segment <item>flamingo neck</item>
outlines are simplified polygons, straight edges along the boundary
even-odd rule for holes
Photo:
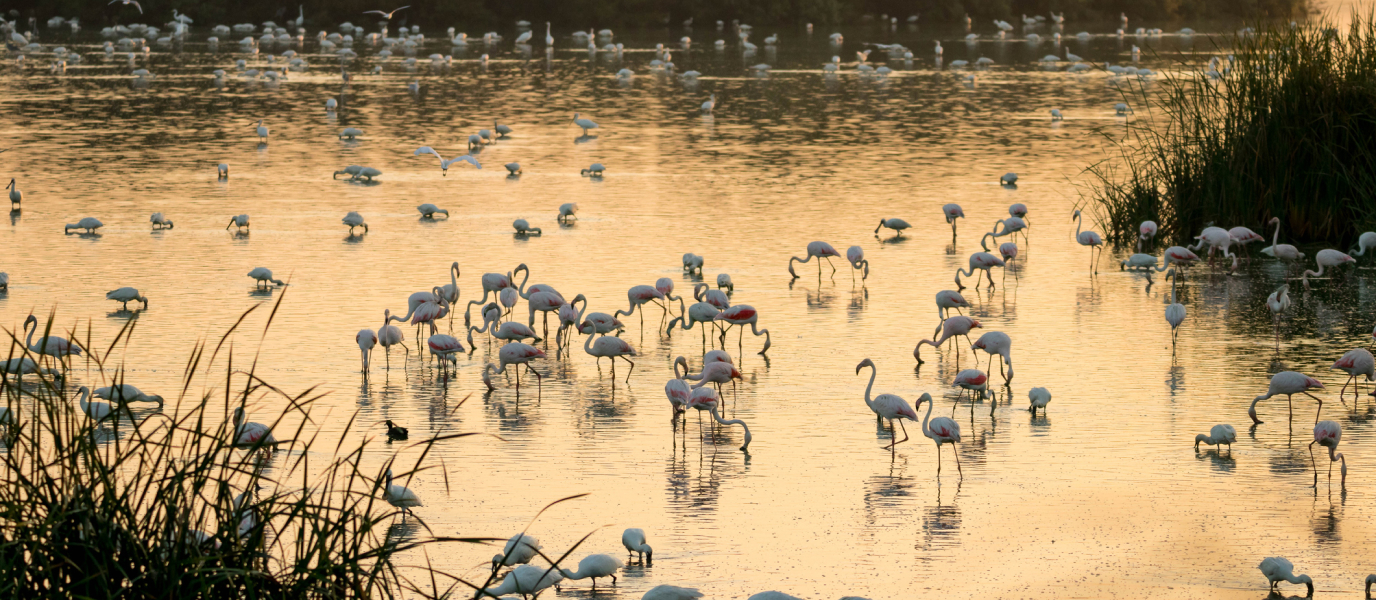
[[[585,352],[591,355],[594,353],[591,346],[593,340],[596,336],[596,325],[593,326],[593,331],[589,333],[585,341]]]
[[[867,406],[872,410],[874,409],[874,405],[871,399],[871,391],[877,375],[877,367],[871,365],[872,372],[871,377],[867,386],[864,400]]]
[[[1081,215],[1077,212],[1074,217],[1077,224],[1076,235],[1077,241],[1081,230]]]
[[[1278,242],[1278,237],[1280,226],[1280,222],[1281,221],[1277,220],[1273,234],[1272,248],[1275,248]]]
[[[921,425],[921,430],[924,436],[929,438],[933,438],[929,425],[929,421],[934,403],[935,402],[928,400],[928,410],[925,415]]]

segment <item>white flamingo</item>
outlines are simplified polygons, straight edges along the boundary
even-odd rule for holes
[[[964,218],[963,210],[960,205],[953,203],[948,203],[943,206],[943,212],[945,220],[952,227],[953,241],[956,239],[956,223],[955,219],[960,218]]]
[[[922,422],[922,431],[923,435],[934,441],[938,449],[938,477],[941,469],[940,451],[942,446],[948,443],[952,445],[959,472],[963,480],[963,472],[961,468],[956,444],[961,442],[960,426],[949,417],[939,417],[931,420],[931,414],[934,403],[929,394],[925,393],[917,401],[917,409],[924,402],[928,402],[928,410]]]
[[[917,414],[907,401],[901,397],[893,394],[882,394],[871,400],[871,391],[877,375],[877,368],[871,359],[867,358],[859,363],[856,368],[857,376],[864,367],[870,367],[872,371],[870,379],[865,392],[864,400],[868,408],[876,414],[877,420],[882,423],[882,419],[888,419],[892,431],[892,425],[896,420],[904,434],[904,439],[894,441],[884,448],[892,449],[898,444],[908,441],[909,437],[901,420],[906,419],[918,422]]]
[[[942,336],[934,341],[926,339],[917,342],[913,355],[920,365],[925,362],[920,357],[920,349],[923,344],[938,347],[947,340],[959,336],[964,336],[969,344],[974,345],[968,338],[969,330],[982,327],[978,320],[962,315],[948,317],[938,326],[937,330]]]
[[[1186,317],[1186,310],[1183,304],[1176,301],[1176,287],[1174,282],[1172,282],[1171,299],[1171,304],[1165,309],[1165,317],[1171,328],[1173,347],[1176,341],[1179,326]],[[1174,279],[1177,272],[1173,270],[1167,273],[1167,279]]]
[[[489,363],[484,367],[483,381],[491,391],[495,389],[490,380],[490,375],[505,373],[508,365],[514,364],[523,366],[537,377],[537,390],[542,391],[542,376],[529,364],[532,360],[546,357],[544,351],[524,343],[518,342],[510,342],[499,349],[499,355],[500,369],[495,363]],[[516,367],[517,391],[520,386],[520,367]]]
[[[401,345],[409,354],[409,348],[404,345],[404,337],[403,333],[399,327],[390,324],[391,318],[390,309],[385,309],[384,314],[384,323],[378,330],[377,335],[379,344],[384,348],[387,364],[387,368],[390,369],[390,347],[394,345]]]
[[[1255,398],[1250,407],[1248,413],[1255,425],[1264,423],[1257,418],[1255,408],[1258,402],[1269,399],[1274,396],[1283,394],[1287,396],[1287,400],[1291,415],[1293,419],[1293,409],[1292,396],[1297,393],[1307,395],[1318,402],[1318,411],[1316,415],[1316,424],[1322,409],[1322,400],[1308,393],[1308,389],[1324,389],[1324,385],[1317,380],[1302,373],[1291,371],[1283,371],[1272,376],[1266,393]]]
[[[1336,268],[1344,264],[1357,262],[1352,257],[1337,250],[1329,249],[1319,250],[1316,256],[1316,262],[1318,266],[1318,271],[1308,270],[1303,272],[1301,279],[1306,290],[1310,288],[1308,280],[1309,275],[1320,277],[1324,274],[1325,269]]]
[[[249,447],[273,445],[278,442],[273,435],[269,426],[255,422],[245,422],[245,413],[243,407],[236,407],[233,416],[233,433],[231,437],[233,446]]]
[[[1201,442],[1207,445],[1221,446],[1226,444],[1231,452],[1231,443],[1236,442],[1236,432],[1233,426],[1226,424],[1213,425],[1209,435],[1198,434],[1195,439],[1194,446],[1196,451],[1198,451],[1198,447]]]
[[[957,269],[955,276],[955,281],[960,291],[966,287],[961,283],[960,279],[962,275],[969,277],[973,275],[976,270],[984,270],[989,283],[992,290],[994,284],[990,270],[993,267],[1005,267],[1006,263],[1000,258],[988,252],[980,252],[970,255],[969,262],[969,266],[965,269]],[[976,276],[976,288],[979,288],[979,282]]]
[[[1292,264],[1301,260],[1305,257],[1304,253],[1298,251],[1296,247],[1287,244],[1283,245],[1278,243],[1278,236],[1280,228],[1280,219],[1277,217],[1272,217],[1267,224],[1276,226],[1273,233],[1272,245],[1262,249],[1261,253],[1278,259],[1283,262]]]
[[[1266,301],[1268,308],[1273,315],[1276,351],[1279,352],[1279,334],[1280,320],[1284,312],[1290,308],[1291,301],[1288,294],[1288,284],[1284,284],[1276,291],[1269,295]]]
[[[1309,446],[1311,457],[1311,463],[1314,467],[1315,481],[1317,487],[1317,467],[1313,452],[1313,444],[1328,448],[1330,457],[1330,463],[1328,476],[1331,483],[1331,470],[1333,462],[1342,461],[1340,473],[1341,477],[1341,485],[1345,487],[1345,479],[1347,471],[1344,454],[1335,452],[1341,440],[1342,430],[1340,425],[1337,421],[1326,420],[1317,423],[1313,429],[1313,441]]]
[[[1093,273],[1097,273],[1097,263],[1094,259],[1094,252],[1096,248],[1101,250],[1104,243],[1101,237],[1097,232],[1091,231],[1081,231],[1081,211],[1076,208],[1073,219],[1077,224],[1076,237],[1076,242],[1083,246],[1089,246],[1091,249],[1091,269]]]
[[[362,329],[356,335],[356,341],[361,351],[362,369],[365,374],[369,372],[369,361],[371,351],[378,341],[377,337],[372,329]]]
[[[595,336],[589,335],[585,342],[585,353],[598,358],[606,357],[611,359],[613,379],[615,381],[615,358],[620,357],[631,365],[626,378],[627,383],[636,364],[627,357],[636,356],[636,352],[629,343],[617,337],[611,336]]]
[[[799,277],[794,270],[793,265],[795,261],[801,263],[806,263],[815,257],[819,259],[818,264],[819,279],[822,274],[820,260],[825,259],[832,268],[832,273],[834,276],[835,268],[830,261],[830,257],[840,257],[841,255],[830,244],[820,241],[814,241],[807,244],[807,254],[806,258],[791,257],[789,263],[789,274],[795,279]]]

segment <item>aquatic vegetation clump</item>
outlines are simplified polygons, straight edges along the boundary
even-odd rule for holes
[[[1354,14],[1351,25],[1342,31],[1321,21],[1303,26],[1280,26],[1232,37],[1230,54],[1222,52],[1211,62],[1195,61],[1178,73],[1166,72],[1153,93],[1138,89],[1139,105],[1151,107],[1147,118],[1129,123],[1127,136],[1114,141],[1118,155],[1088,168],[1095,181],[1086,192],[1112,244],[1134,246],[1142,220],[1157,221],[1163,241],[1189,240],[1207,225],[1250,227],[1260,231],[1271,217],[1280,217],[1288,243],[1325,242],[1347,248],[1376,224],[1376,134],[1376,21]]]

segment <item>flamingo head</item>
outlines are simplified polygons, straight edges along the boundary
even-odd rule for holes
[[[1305,384],[1306,388],[1313,389],[1311,388],[1325,389],[1325,386],[1319,381],[1317,379],[1306,377]]]
[[[971,324],[971,328],[980,328],[982,327],[980,322],[979,321],[975,319],[970,320]]]
[[[873,368],[874,364],[871,359],[867,358],[859,363],[856,368],[857,375],[863,368],[868,366]]]

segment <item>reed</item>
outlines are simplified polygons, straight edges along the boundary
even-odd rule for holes
[[[1223,60],[1215,75],[1198,61],[1160,77],[1159,91],[1147,92],[1140,87],[1129,93],[1133,105],[1149,107],[1143,120],[1129,123],[1126,136],[1115,140],[1115,156],[1087,168],[1093,182],[1085,193],[1111,244],[1133,246],[1140,221],[1151,219],[1161,227],[1157,237],[1177,242],[1190,239],[1211,223],[1225,228],[1242,225],[1267,235],[1265,221],[1279,216],[1287,243],[1323,242],[1349,248],[1360,233],[1376,226],[1376,148],[1370,142],[1376,131],[1376,20],[1354,13],[1351,25],[1343,32],[1322,21],[1303,26],[1278,26],[1228,40],[1234,60]]]
[[[212,346],[197,343],[185,364],[181,395],[162,409],[140,409],[115,401],[116,417],[98,424],[78,408],[71,385],[54,373],[5,374],[0,387],[14,420],[5,428],[0,464],[0,598],[379,598],[452,596],[456,587],[476,590],[491,585],[498,575],[495,569],[484,583],[468,583],[429,564],[400,567],[397,555],[436,544],[502,541],[495,538],[434,536],[422,517],[401,515],[382,500],[383,470],[393,467],[391,459],[373,469],[364,469],[367,440],[347,449],[344,442],[359,424],[355,412],[334,448],[322,447],[308,428],[314,403],[324,395],[311,388],[292,395],[264,381],[256,375],[257,356],[242,367],[228,338],[245,324],[251,308]],[[280,408],[270,422],[280,442],[274,447],[235,447],[229,412],[270,396]],[[83,341],[85,368],[111,384],[123,383],[123,369],[106,364],[117,345],[133,336],[136,321],[129,321],[106,347],[98,348],[88,329]],[[405,485],[412,475],[433,467],[425,463],[436,445],[473,434],[452,434],[417,442],[419,458],[409,468],[397,467],[397,483]],[[9,357],[40,359],[11,330]],[[51,314],[42,332],[77,338],[76,332],[56,332]],[[250,412],[265,422],[266,409]],[[242,492],[245,500],[236,507],[234,498]],[[428,590],[415,582],[428,578]]]

